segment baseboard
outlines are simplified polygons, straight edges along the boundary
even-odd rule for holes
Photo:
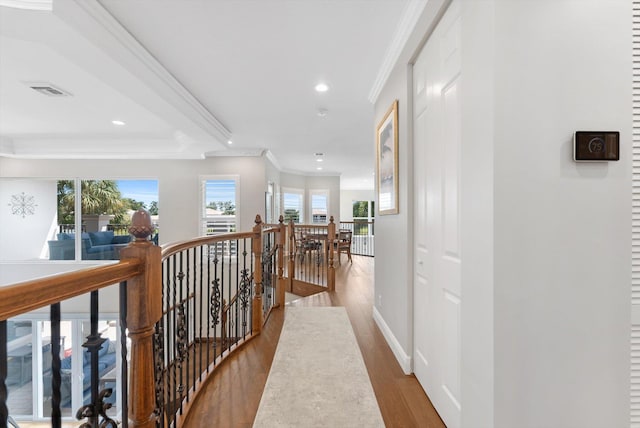
[[[391,349],[399,364],[405,374],[412,374],[412,363],[411,358],[404,350],[375,306],[373,308],[373,318],[381,331]]]

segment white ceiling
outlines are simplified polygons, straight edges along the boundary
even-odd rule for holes
[[[398,32],[412,0],[99,0],[54,0],[53,11],[24,9],[25,5],[48,9],[47,0],[0,0],[0,5],[12,4],[21,8],[0,6],[0,156],[45,158],[197,158],[222,155],[254,155],[269,150],[282,171],[310,174],[340,174],[342,189],[373,188],[374,152],[373,107],[368,99]],[[73,94],[69,97],[53,98],[36,93],[25,84],[45,81]],[[322,80],[331,87],[327,93],[316,93],[312,87]],[[315,162],[315,152],[325,153],[322,164]],[[119,128],[111,123],[115,118],[127,122]],[[325,118],[318,115],[319,109],[327,110]]]

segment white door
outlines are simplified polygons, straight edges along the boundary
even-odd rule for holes
[[[460,273],[461,265],[460,242],[460,129],[461,123],[460,106],[461,74],[459,1],[453,1],[414,64],[414,223],[415,236],[414,285],[414,372],[447,426],[453,428],[460,426],[461,401],[460,386],[460,319],[461,312]]]

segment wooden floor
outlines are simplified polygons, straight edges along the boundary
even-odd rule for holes
[[[303,298],[288,304],[299,306],[344,306],[348,313],[370,377],[386,427],[409,427],[432,428],[445,426],[414,376],[405,376],[372,317],[373,295],[373,257],[353,256],[353,264],[346,263],[346,256],[336,270],[336,291]],[[251,341],[242,350],[222,364],[206,385],[193,405],[185,424],[188,428],[213,427],[251,427],[253,423],[274,355],[283,322],[283,309],[273,310],[262,334]]]

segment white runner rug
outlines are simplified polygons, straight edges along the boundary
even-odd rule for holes
[[[303,428],[322,427],[343,428],[384,427],[384,423],[357,343],[345,307],[287,307],[282,331],[254,424],[254,428],[287,427]]]

